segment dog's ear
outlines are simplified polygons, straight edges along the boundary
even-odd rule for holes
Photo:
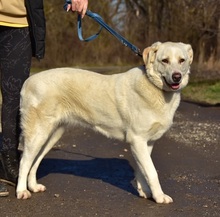
[[[146,64],[144,65],[147,65],[147,61],[149,54],[150,50],[151,52],[151,47],[148,47],[144,49],[142,54],[144,63]]]
[[[192,64],[193,58],[193,50],[190,44],[186,44],[181,42],[179,42],[180,45],[184,47],[187,52],[189,59],[189,63]]]
[[[192,64],[193,58],[193,50],[190,44],[186,44],[186,50],[187,50],[190,61],[189,60],[190,64]]]
[[[153,44],[151,45],[153,46],[145,48],[143,52],[143,60],[146,66],[154,62],[156,53],[158,49],[160,44],[161,44],[161,42],[157,42]]]

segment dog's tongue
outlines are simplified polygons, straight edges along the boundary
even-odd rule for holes
[[[173,90],[175,90],[179,89],[180,85],[178,83],[174,83],[170,85]]]

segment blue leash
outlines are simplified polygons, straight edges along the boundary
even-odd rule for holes
[[[142,57],[142,55],[139,48],[138,48],[132,44],[118,33],[109,26],[104,22],[101,16],[88,10],[87,9],[86,15],[90,17],[100,24],[100,30],[95,34],[85,39],[83,38],[82,33],[82,22],[81,15],[78,15],[77,27],[78,31],[78,36],[81,41],[83,41],[88,42],[97,38],[103,28],[104,28],[119,40],[124,46],[128,47],[137,55],[141,57]],[[66,2],[64,6],[64,10],[68,10],[67,9],[68,4],[71,4],[71,0],[66,0]]]

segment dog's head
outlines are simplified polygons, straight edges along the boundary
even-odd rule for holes
[[[189,77],[190,70],[190,66],[192,62],[193,58],[193,51],[191,45],[182,43],[167,42],[163,43],[159,42],[155,42],[151,47],[146,48],[143,52],[143,58],[146,68],[148,77],[157,87],[166,91],[177,91],[183,88],[187,85]]]

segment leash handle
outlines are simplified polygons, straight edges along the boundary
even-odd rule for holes
[[[99,31],[95,34],[85,39],[83,38],[82,33],[82,21],[81,16],[79,13],[77,22],[78,36],[81,41],[83,41],[88,42],[97,38],[101,31],[102,31],[103,28],[100,24],[100,28]],[[95,14],[92,16],[96,17],[100,17],[98,18],[102,19],[99,15],[94,13]],[[90,16],[88,14],[88,10],[86,13],[86,15]]]
[[[108,31],[120,41],[124,46],[128,47],[137,55],[141,57],[142,57],[142,55],[139,48],[132,44],[122,36],[105,23],[100,15],[97,14],[90,11],[90,10],[86,10],[86,15],[90,17],[100,24],[100,30],[95,34],[85,39],[83,38],[82,33],[82,22],[81,15],[78,15],[77,27],[78,31],[78,36],[81,41],[83,41],[87,42],[93,40],[98,37],[102,29],[103,28],[104,28]],[[71,0],[66,0],[66,2],[64,5],[64,10],[67,10],[68,4],[71,4]]]
[[[82,33],[82,21],[80,13],[78,16],[77,23],[78,36],[81,41],[88,42],[93,40],[97,38],[101,31],[102,31],[103,27],[101,25],[99,31],[95,34],[85,39],[83,38]],[[66,0],[66,1],[63,7],[65,11],[67,11],[68,5],[72,3],[71,0]],[[96,14],[94,12],[92,16],[87,10],[86,15],[87,15],[91,17],[93,16],[94,17],[99,17],[101,19],[102,19],[100,15]]]

